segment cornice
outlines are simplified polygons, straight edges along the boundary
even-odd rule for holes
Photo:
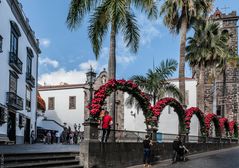
[[[41,51],[39,47],[39,42],[37,38],[36,40],[34,33],[29,24],[29,20],[24,16],[23,11],[21,7],[21,4],[17,1],[19,0],[7,0],[8,3],[11,9],[11,10],[17,21],[20,25],[26,36],[28,40],[37,54],[37,55],[41,53]]]

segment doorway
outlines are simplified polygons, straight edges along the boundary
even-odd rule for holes
[[[16,139],[16,113],[9,111],[8,115],[9,113],[7,128],[7,135],[10,141],[14,141],[15,143]]]
[[[24,143],[26,144],[30,144],[30,122],[31,124],[30,119],[26,118],[26,122],[24,134]]]

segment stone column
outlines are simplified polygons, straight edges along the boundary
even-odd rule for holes
[[[80,161],[80,165],[84,166],[84,168],[90,168],[97,165],[96,164],[97,159],[94,155],[94,153],[92,156],[91,149],[92,148],[94,148],[94,144],[98,144],[100,143],[98,139],[98,122],[92,121],[88,121],[84,123],[84,139],[80,146],[80,155],[79,159]]]

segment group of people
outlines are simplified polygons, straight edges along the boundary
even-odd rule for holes
[[[184,146],[180,136],[177,136],[173,142],[172,147],[173,147],[172,162],[173,163],[175,163],[177,161],[185,161],[188,159],[184,156],[190,151]],[[144,140],[143,143],[144,151],[144,155],[143,159],[144,167],[150,167],[151,159],[151,151],[153,144],[152,140],[151,140],[149,135],[146,135]]]
[[[70,127],[66,128],[66,126],[61,134],[60,138],[60,142],[63,144],[79,144],[83,139],[83,135],[80,131],[74,130],[76,131],[72,131]]]

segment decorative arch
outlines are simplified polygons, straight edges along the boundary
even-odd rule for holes
[[[89,108],[91,117],[94,120],[98,120],[100,112],[106,98],[113,92],[120,90],[129,94],[132,94],[139,103],[143,111],[143,113],[146,119],[146,123],[147,125],[151,125],[153,127],[157,126],[157,121],[156,123],[154,119],[153,121],[154,116],[153,109],[150,103],[149,98],[146,94],[139,89],[137,84],[136,84],[131,81],[122,80],[118,80],[112,79],[107,82],[107,83],[103,85],[94,93],[94,97]]]
[[[227,136],[229,132],[230,133],[229,123],[227,118],[223,117],[221,118],[219,118],[219,123],[221,132],[221,136],[225,128],[226,134]]]
[[[184,121],[185,115],[185,111],[183,107],[177,100],[173,98],[168,97],[166,98],[160,99],[155,105],[153,108],[153,111],[154,115],[158,117],[158,120],[164,108],[167,106],[173,107],[175,112],[178,114],[179,121],[180,127],[180,133],[185,132],[185,125]]]
[[[217,137],[220,137],[221,135],[220,127],[218,118],[216,117],[218,116],[212,113],[208,113],[210,114],[207,114],[205,118],[205,124],[207,137],[209,135],[210,125],[211,122],[213,122],[215,127],[215,131],[217,132],[215,132]]]
[[[233,138],[238,138],[238,125],[236,121],[230,121],[229,123],[230,135],[233,136],[235,137]]]
[[[197,107],[192,107],[188,109],[185,112],[185,125],[188,132],[190,131],[190,127],[191,119],[195,113],[195,115],[196,115],[199,121],[200,125],[200,130],[202,135],[204,136],[206,132],[205,126],[204,115],[202,111]]]

